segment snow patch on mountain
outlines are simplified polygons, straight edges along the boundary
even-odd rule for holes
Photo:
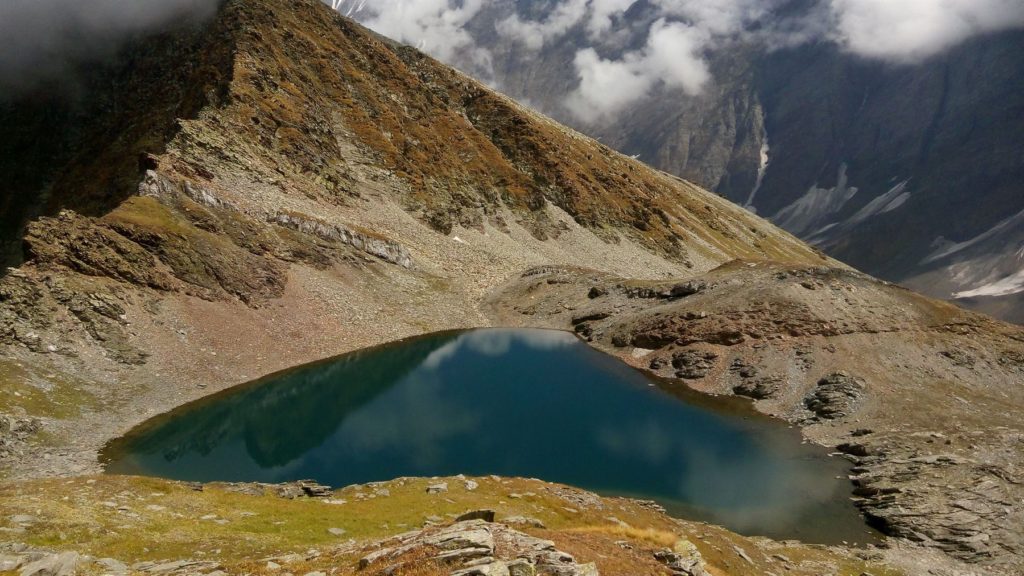
[[[939,236],[933,244],[935,248],[920,264],[927,264],[948,257],[989,241],[1014,228],[1024,225],[1024,209],[998,223],[986,232],[963,242],[954,243]]]
[[[953,298],[958,299],[987,296],[991,297],[1006,296],[1022,292],[1024,292],[1024,268],[1016,273],[996,281],[971,290],[953,293]]]
[[[839,167],[836,186],[831,188],[820,188],[814,185],[800,198],[774,215],[770,220],[777,225],[796,235],[801,236],[828,226],[833,215],[839,212],[847,202],[857,194],[858,189],[849,185],[847,173],[847,166],[844,162]]]
[[[762,137],[762,143],[760,148],[759,161],[760,161],[755,184],[747,200],[743,206],[753,213],[757,213],[756,207],[753,204],[756,196],[761,187],[769,165],[769,155],[770,149],[767,134],[763,132]]]

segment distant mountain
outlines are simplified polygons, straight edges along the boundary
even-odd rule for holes
[[[586,17],[530,49],[521,40],[499,32],[509,19],[554,26],[565,3],[524,0],[514,3],[488,3],[464,27],[489,56],[482,65],[477,53],[454,53],[455,64],[488,78],[507,93],[625,153],[712,190],[760,214],[839,259],[882,278],[1015,321],[1024,321],[1024,227],[1024,57],[1024,31],[1006,31],[978,36],[917,62],[894,63],[869,59],[845,51],[832,42],[815,40],[770,50],[753,33],[708,45],[704,54],[711,77],[699,94],[662,84],[611,116],[591,117],[567,103],[578,84],[573,61],[581,47],[596,45],[598,57],[615,62],[642,48],[651,27],[665,13],[658,2],[638,1],[616,16],[611,31],[595,41]],[[782,2],[763,20],[798,21],[822,9],[814,0]]]

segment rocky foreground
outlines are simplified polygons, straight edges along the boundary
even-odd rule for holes
[[[536,480],[489,477],[475,478],[404,479],[334,490],[308,483],[281,485],[235,484],[192,485],[158,480],[107,476],[0,486],[0,502],[11,515],[4,542],[0,548],[0,568],[27,576],[62,576],[73,572],[165,576],[241,574],[318,575],[334,574],[399,575],[515,576],[541,574],[555,576],[634,576],[638,574],[692,576],[727,574],[880,575],[898,574],[883,559],[897,550],[871,549],[854,553],[842,549],[740,537],[716,527],[669,518],[652,502],[599,497],[589,492]],[[52,543],[62,534],[74,539],[74,548],[56,552]],[[66,496],[51,500],[41,497],[58,485]],[[118,537],[120,533],[136,535],[132,542]]]

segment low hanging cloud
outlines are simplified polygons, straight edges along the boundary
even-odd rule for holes
[[[212,15],[218,4],[217,0],[83,0],[0,0],[0,98],[15,96],[33,88],[42,82],[61,81],[68,79],[78,65],[109,57],[128,38],[186,18],[202,18]]]
[[[835,38],[847,51],[866,57],[905,63],[913,63],[938,54],[972,37],[1002,30],[1024,27],[1024,1],[1015,0],[831,0],[831,6],[836,22]]]
[[[630,104],[647,96],[657,86],[662,85],[671,88],[679,88],[691,95],[699,93],[710,78],[708,67],[700,54],[706,34],[697,28],[680,23],[669,23],[660,18],[650,28],[645,47],[641,50],[628,53],[618,60],[602,59],[592,47],[576,52],[574,65],[580,80],[579,86],[567,98],[566,105],[581,121],[594,122],[614,115]]]
[[[703,0],[651,0],[660,17],[647,29],[645,46],[642,50],[629,52],[615,59],[602,59],[593,47],[578,51],[574,60],[575,70],[579,78],[579,86],[566,98],[565,105],[580,121],[591,123],[612,117],[636,101],[646,97],[656,88],[680,89],[687,95],[698,95],[707,83],[712,80],[706,56],[709,51],[741,35],[774,5],[774,0],[730,0],[711,3]],[[602,14],[602,21],[611,22],[614,14]]]
[[[613,24],[613,17],[624,12],[638,1],[636,0],[567,0],[556,5],[545,18],[536,21],[524,20],[516,13],[496,23],[495,28],[500,37],[508,41],[522,43],[528,50],[535,51],[540,50],[544,44],[560,37],[581,24],[584,25],[589,37],[593,38],[610,30]]]
[[[788,48],[810,42],[832,42],[853,55],[900,65],[921,62],[978,35],[1024,26],[1024,0],[822,0],[807,3],[802,13],[779,16],[789,0],[647,0],[641,6],[656,23],[641,29],[637,40],[635,23],[626,18],[627,11],[641,3],[636,0],[564,0],[534,5],[546,7],[542,15],[531,20],[523,17],[516,9],[492,11],[501,14],[492,24],[494,32],[475,39],[464,26],[488,7],[501,6],[500,0],[379,0],[372,3],[373,17],[361,19],[370,27],[405,42],[420,46],[445,61],[465,66],[466,58],[478,63],[490,59],[488,48],[500,43],[525,49],[524,58],[571,33],[582,39],[573,60],[578,86],[567,97],[566,106],[585,123],[614,114],[662,86],[696,94],[712,80],[708,69],[707,54],[734,41],[756,42],[765,50]],[[623,43],[642,47],[634,49],[615,48]],[[632,39],[619,44],[608,39]],[[476,30],[488,30],[477,22]]]
[[[338,11],[358,19],[366,26],[387,37],[414,46],[446,62],[460,64],[467,59],[477,67],[486,67],[490,58],[488,50],[479,46],[466,28],[467,23],[476,16],[490,0],[351,0],[341,0],[333,4]]]
[[[635,0],[563,0],[534,4],[546,7],[546,12],[535,20],[525,19],[504,0],[324,0],[328,5],[387,36],[418,47],[441,59],[479,75],[488,73],[494,42],[523,47],[527,55],[578,30],[582,32],[572,71],[580,84],[568,98],[571,104],[593,108],[580,113],[587,118],[611,114],[662,85],[694,94],[713,79],[708,76],[707,53],[736,40],[761,43],[765,49],[777,49],[814,41],[831,41],[853,55],[900,64],[911,64],[935,56],[971,38],[988,33],[1024,27],[1024,0],[820,0],[810,3],[806,13],[778,18],[778,9],[790,0]],[[210,16],[220,0],[0,0],[0,97],[16,95],[41,83],[68,77],[81,64],[110,56],[129,38],[187,18]],[[641,5],[655,25],[641,24],[640,38],[626,12]],[[633,49],[614,48],[611,38],[628,39]],[[495,22],[478,21],[498,13]]]

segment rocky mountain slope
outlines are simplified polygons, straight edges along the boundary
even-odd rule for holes
[[[1019,213],[1024,209],[1022,143],[1024,62],[1017,56],[1024,47],[1024,32],[1012,31],[977,38],[916,64],[894,64],[849,54],[827,41],[774,50],[748,39],[713,43],[705,56],[712,79],[697,95],[663,85],[611,116],[588,118],[567,102],[580,81],[573,72],[575,54],[584,47],[596,46],[600,57],[615,60],[643,45],[651,25],[664,15],[660,2],[637,1],[617,17],[613,28],[597,40],[586,29],[587,17],[535,49],[494,30],[513,15],[527,22],[557,23],[560,3],[527,1],[488,3],[465,26],[477,46],[493,55],[482,68],[475,53],[452,55],[453,63],[490,78],[502,90],[648,164],[687,179],[751,209],[831,255],[876,276],[1013,321],[1022,320]],[[767,21],[809,17],[822,3],[811,0],[779,2]],[[950,253],[938,258],[948,247],[967,243],[980,254]]]
[[[887,533],[930,544],[968,561],[986,562],[998,556],[1016,565],[1021,551],[1019,465],[1022,455],[1018,414],[1024,400],[1024,331],[847,270],[736,261],[680,284],[640,282],[580,269],[548,268],[531,270],[492,296],[491,307],[503,323],[571,329],[587,340],[637,366],[702,391],[750,397],[760,409],[802,426],[806,436],[846,454],[856,463],[853,492],[868,521]]]
[[[857,480],[866,513],[893,536],[886,549],[860,552],[911,574],[945,569],[998,573],[1021,567],[1020,498],[1020,367],[1024,338],[1015,328],[880,283],[846,268],[749,212],[684,180],[661,173],[547,119],[413,50],[382,39],[313,0],[227,0],[212,21],[190,22],[133,44],[120,59],[95,72],[94,93],[56,103],[80,122],[55,124],[33,104],[41,95],[3,103],[1,119],[23,143],[44,128],[60,155],[28,147],[5,150],[5,166],[40,166],[0,190],[4,205],[26,206],[9,241],[24,246],[23,263],[0,278],[0,456],[6,478],[0,497],[16,513],[0,537],[19,565],[48,550],[71,550],[136,562],[186,558],[230,565],[229,571],[267,572],[265,556],[325,546],[325,533],[263,527],[255,531],[281,535],[257,551],[238,544],[254,537],[219,510],[206,520],[223,529],[216,548],[197,550],[194,521],[182,526],[134,509],[130,494],[174,493],[189,510],[215,505],[217,492],[193,492],[171,482],[111,478],[35,479],[98,472],[97,453],[104,443],[158,412],[270,372],[374,344],[438,330],[502,324],[569,327],[628,358],[661,358],[685,374],[714,373],[698,386],[709,391],[773,396],[759,406],[806,426],[809,439],[864,446],[844,449],[863,461]],[[643,534],[675,522],[657,514],[619,523],[600,515],[551,538],[583,566],[595,561],[603,574],[658,573]],[[765,559],[744,540],[713,527],[698,527],[693,543],[718,575],[792,564],[804,572],[885,573],[844,550],[783,552],[764,540]],[[334,566],[358,560],[353,554],[421,523],[379,499],[351,519],[373,511],[375,524]],[[743,367],[723,372],[723,356],[741,352],[771,379],[742,384]],[[185,563],[166,571],[213,573],[218,567]],[[98,541],[111,522],[134,536]],[[848,440],[859,419],[874,430],[866,440]],[[582,321],[572,314],[596,305],[610,308]],[[498,508],[502,497],[492,494],[472,506]],[[820,399],[801,405],[802,399],[822,379]],[[997,429],[978,424],[993,413],[1004,419]],[[595,530],[617,534],[592,543],[585,535]],[[833,378],[828,358],[851,376]],[[306,509],[288,505],[278,511],[286,516]],[[915,418],[908,404],[926,398]],[[166,543],[133,548],[131,541]],[[231,511],[258,505],[232,502]]]

